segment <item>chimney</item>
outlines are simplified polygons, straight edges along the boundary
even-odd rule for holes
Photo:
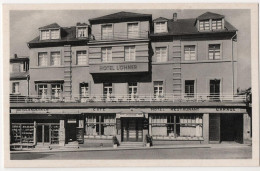
[[[17,58],[17,54],[14,54],[14,58],[16,59]]]
[[[173,13],[173,21],[177,21],[177,13]]]

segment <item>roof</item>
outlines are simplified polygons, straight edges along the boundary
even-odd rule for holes
[[[30,74],[27,72],[13,72],[15,73],[10,73],[10,79],[13,80],[18,79],[16,80],[21,79],[25,79],[28,77],[26,76]]]
[[[195,23],[197,19],[195,18],[191,19],[178,19],[177,21],[169,20],[168,21],[168,32],[166,33],[152,33],[151,36],[157,36],[174,35],[183,35],[196,34],[200,34],[222,32],[220,33],[227,32],[234,32],[238,30],[228,22],[226,20],[225,23],[225,29],[223,30],[218,30],[207,32],[199,32],[195,24]]]
[[[145,14],[129,12],[122,11],[120,12],[119,12],[103,16],[95,18],[89,19],[90,24],[101,22],[119,21],[125,20],[136,19],[140,20],[143,19],[150,19],[150,20],[152,19],[152,15],[150,14]]]
[[[153,22],[164,21],[168,21],[169,19],[162,17],[160,17],[155,19],[154,18]]]
[[[210,12],[207,12],[197,17],[198,20],[215,19],[219,19],[224,18],[224,15],[222,15]]]
[[[39,28],[40,29],[45,29],[56,28],[60,28],[60,27],[57,23],[53,23]]]
[[[12,63],[15,62],[28,61],[29,61],[29,57],[20,57],[16,58],[10,58],[10,62]]]

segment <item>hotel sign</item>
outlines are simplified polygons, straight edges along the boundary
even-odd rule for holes
[[[148,62],[140,62],[142,63],[136,62],[132,62],[130,63],[114,64],[112,63],[108,64],[104,63],[94,64],[90,64],[90,73],[113,73],[130,72],[148,72]]]

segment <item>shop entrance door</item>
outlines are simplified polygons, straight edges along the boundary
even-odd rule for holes
[[[136,142],[142,142],[143,140],[143,119],[141,118],[121,118],[122,122],[122,141],[127,142],[125,141]]]
[[[37,144],[39,145],[50,144],[50,129],[49,125],[37,125]]]
[[[67,142],[72,142],[77,140],[76,137],[76,131],[77,133],[76,129],[77,125],[76,123],[68,123],[67,126],[66,130],[67,136]]]

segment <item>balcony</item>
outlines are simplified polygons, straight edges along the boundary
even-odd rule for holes
[[[47,96],[24,96],[10,95],[10,103],[91,103],[93,104],[102,102],[103,103],[126,103],[124,104],[131,103],[138,104],[143,102],[147,102],[151,103],[155,102],[164,103],[186,103],[190,102],[194,103],[213,102],[246,102],[246,95],[237,95],[227,94],[219,95],[199,94],[195,94],[192,96],[187,96],[186,94],[182,94],[178,96],[173,94],[167,94],[160,96],[156,96],[152,94],[140,95],[136,95],[132,96],[127,94],[116,95],[112,95],[108,96],[98,94],[96,95],[85,96],[77,95],[72,95],[72,98],[59,97]]]
[[[133,40],[138,39],[136,40],[141,39],[148,39],[149,35],[149,32],[147,31],[143,31],[145,32],[130,32],[132,33],[124,32],[118,32],[102,34],[91,35],[90,41],[104,41],[121,40]]]

